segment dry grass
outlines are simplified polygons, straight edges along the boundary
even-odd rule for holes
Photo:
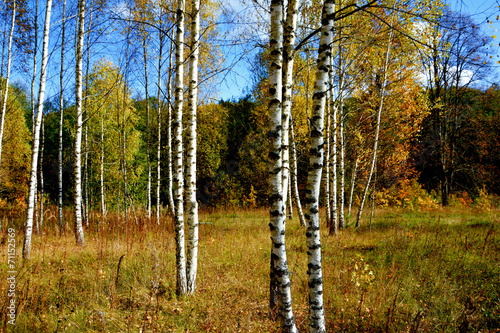
[[[14,328],[7,324],[4,310],[1,318],[2,330],[22,332],[279,332],[279,324],[269,318],[267,306],[270,247],[267,211],[226,210],[201,213],[199,270],[196,296],[178,299],[175,294],[175,249],[172,221],[165,216],[160,226],[147,220],[140,212],[126,224],[116,216],[108,216],[108,223],[100,223],[100,232],[96,227],[97,215],[93,216],[90,227],[86,231],[86,247],[78,248],[71,233],[60,237],[56,231],[55,218],[47,220],[43,233],[33,238],[32,259],[23,266],[20,255],[22,243],[22,219],[9,216],[10,225],[17,229],[17,323]],[[413,213],[391,210],[377,211],[372,229],[346,230],[335,236],[322,235],[326,318],[328,331],[359,332],[435,332],[500,331],[500,253],[499,216],[497,211],[483,212],[455,209]],[[287,252],[292,281],[293,306],[299,331],[307,331],[308,318],[305,232],[296,219],[287,223]],[[7,250],[4,237],[1,246],[0,280],[6,281]],[[0,283],[0,294],[7,295],[7,283]]]

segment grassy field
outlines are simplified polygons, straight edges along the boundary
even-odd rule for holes
[[[108,215],[108,223],[100,223],[100,232],[96,232],[95,219],[86,231],[86,247],[77,248],[71,231],[60,238],[54,226],[56,213],[49,213],[44,232],[33,238],[32,259],[23,265],[21,255],[23,234],[21,220],[4,212],[0,270],[1,330],[19,332],[280,332],[279,325],[269,317],[267,308],[270,258],[269,217],[266,210],[226,210],[200,213],[199,271],[196,296],[178,299],[175,294],[175,245],[171,220],[166,218],[160,226],[149,222],[140,214],[126,223]],[[398,210],[376,210],[372,231],[363,226],[357,231],[350,228],[332,237],[322,233],[325,310],[328,332],[500,332],[500,211],[481,211],[454,208],[420,212],[406,212]],[[308,331],[308,316],[305,231],[295,219],[287,222],[287,253],[292,282],[293,307],[299,331]],[[16,262],[16,327],[7,323],[6,309],[8,304],[7,234],[5,224],[10,221],[9,227],[16,228],[17,253]]]

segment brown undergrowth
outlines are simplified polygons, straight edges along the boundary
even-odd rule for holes
[[[196,295],[184,298],[175,296],[175,248],[172,219],[163,214],[160,224],[138,211],[126,221],[116,214],[109,214],[105,220],[97,214],[92,214],[85,234],[86,247],[77,247],[71,230],[59,236],[55,207],[47,211],[45,224],[38,235],[33,236],[32,260],[23,263],[21,256],[23,231],[21,217],[4,212],[1,248],[0,294],[8,295],[6,227],[15,228],[17,245],[16,270],[16,327],[7,323],[6,310],[1,312],[2,331],[30,332],[279,332],[279,324],[269,318],[267,306],[270,256],[269,219],[267,210],[225,210],[200,212],[199,270]],[[376,211],[371,231],[363,225],[357,230],[349,228],[334,236],[322,233],[325,307],[328,332],[500,332],[500,218],[497,210],[482,211],[452,208],[420,212],[386,209]],[[300,331],[308,331],[308,318],[305,231],[295,219],[287,221],[287,255],[291,275],[294,313]],[[8,299],[2,295],[0,304],[5,310]],[[65,217],[71,226],[71,212],[67,211]]]

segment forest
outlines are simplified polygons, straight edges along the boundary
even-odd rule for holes
[[[463,4],[434,0],[224,0],[111,0],[5,0],[0,6],[2,41],[0,83],[0,268],[1,331],[142,332],[478,332],[500,331],[500,92],[497,32],[500,8],[496,3],[477,14]]]

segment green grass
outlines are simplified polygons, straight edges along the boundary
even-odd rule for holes
[[[17,322],[15,327],[5,324],[5,310],[0,316],[2,329],[17,332],[279,332],[279,323],[272,321],[268,314],[270,243],[268,211],[263,210],[227,210],[201,214],[199,252],[199,269],[196,296],[179,299],[175,294],[175,245],[171,220],[165,216],[161,226],[149,222],[139,213],[137,225],[132,219],[127,225],[110,216],[99,233],[92,227],[86,230],[86,247],[78,249],[71,231],[59,238],[54,225],[55,219],[48,221],[42,234],[33,238],[32,259],[21,266],[22,219],[10,218],[11,223],[17,230]],[[483,212],[456,208],[423,212],[409,212],[388,209],[376,211],[371,231],[364,222],[359,230],[350,228],[328,237],[326,230],[322,233],[323,253],[324,295],[327,331],[364,332],[500,332],[500,221],[498,211]],[[308,318],[305,231],[295,219],[287,222],[287,254],[292,283],[293,308],[299,330],[308,331]],[[0,280],[7,281],[7,247],[4,236],[1,246]],[[7,283],[0,283],[0,294],[7,295]],[[7,299],[3,297],[1,302],[4,309]]]

